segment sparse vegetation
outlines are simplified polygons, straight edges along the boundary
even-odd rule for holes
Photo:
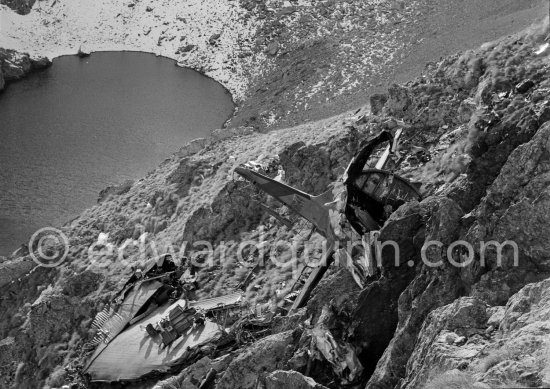
[[[440,389],[444,388],[451,389],[475,389],[475,380],[471,374],[457,370],[452,370],[443,373],[430,380],[425,386],[424,389]]]
[[[512,354],[508,348],[502,348],[492,351],[488,356],[483,359],[481,367],[482,372],[486,372],[493,367],[506,360],[511,358]]]

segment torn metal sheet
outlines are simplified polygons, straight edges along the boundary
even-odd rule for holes
[[[144,330],[148,324],[154,325],[164,317],[181,302],[176,303],[158,308],[152,315],[122,332],[113,340],[98,354],[93,356],[85,371],[91,376],[92,381],[102,381],[111,382],[125,380],[134,380],[156,371],[164,372],[169,371],[171,367],[182,363],[194,352],[196,348],[207,343],[214,342],[222,336],[222,331],[217,324],[211,321],[205,321],[203,326],[189,328],[185,334],[177,339],[167,347],[163,347],[161,337],[152,337]]]
[[[223,334],[223,326],[210,320],[205,320],[202,326],[191,326],[182,334],[171,341],[168,347],[164,346],[162,336],[151,336],[146,329],[148,325],[154,326],[178,307],[188,307],[205,312],[213,312],[241,307],[243,292],[237,292],[228,295],[196,301],[180,300],[170,305],[166,305],[156,309],[147,317],[132,325],[122,332],[118,331],[117,336],[108,343],[101,344],[89,360],[86,371],[92,377],[92,381],[107,381],[134,380],[155,371],[168,371],[172,366],[180,364],[192,353],[194,349],[204,344],[216,341]],[[131,291],[125,300],[135,301],[136,294]],[[137,288],[138,295],[143,296],[143,287]],[[124,314],[125,318],[129,318],[130,314]]]
[[[162,285],[162,283],[156,280],[145,280],[132,286],[125,295],[123,301],[119,304],[112,305],[101,312],[97,315],[92,326],[98,328],[98,339],[105,344],[108,343],[126,327],[139,311],[151,298]]]

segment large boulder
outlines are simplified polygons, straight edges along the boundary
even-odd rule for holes
[[[550,122],[541,127],[532,140],[520,146],[511,153],[506,163],[476,210],[477,220],[470,228],[467,234],[467,240],[472,243],[478,254],[486,262],[482,267],[463,269],[471,279],[480,279],[480,285],[474,288],[474,294],[485,299],[492,304],[504,304],[508,298],[527,283],[538,281],[550,275],[550,264],[549,245],[546,232],[550,227],[550,181],[549,177],[550,167]],[[488,244],[491,240],[502,245],[502,251],[492,245],[482,252],[480,242]],[[493,289],[487,287],[489,282],[495,285]]]
[[[217,385],[217,389],[230,389],[238,387],[244,389],[253,389],[257,388],[258,382],[262,382],[269,373],[276,370],[284,367],[294,350],[294,344],[300,334],[292,331],[287,331],[267,337],[258,341],[246,348],[238,355],[233,360],[229,365]]]
[[[20,53],[14,50],[4,49],[0,49],[0,72],[5,82],[9,82],[19,80],[25,77],[28,73],[42,69],[43,69],[51,65],[51,61],[46,57],[40,57],[32,58],[26,53]]]
[[[381,307],[378,312],[373,312],[370,320],[366,315],[363,321],[365,325],[356,327],[357,334],[365,333],[365,329],[380,328],[367,336],[374,342],[379,342],[384,339],[389,342],[378,362],[374,371],[367,384],[367,388],[394,387],[406,374],[406,365],[413,351],[418,335],[425,319],[432,310],[450,303],[466,291],[458,275],[458,270],[450,264],[445,254],[449,245],[458,238],[463,211],[453,200],[443,197],[430,197],[417,204],[406,204],[389,220],[381,231],[381,237],[400,237],[395,231],[409,230],[397,243],[399,247],[408,247],[399,257],[407,256],[399,261],[400,267],[391,261],[384,268],[384,272],[388,275],[387,292],[383,294],[377,293],[362,301],[360,306],[366,309],[369,305]],[[376,324],[371,318],[381,314],[396,331],[389,337],[388,330]],[[429,241],[439,241],[442,246],[434,250],[427,250],[423,259],[421,253],[423,243]],[[401,229],[396,226],[391,228],[394,232],[387,234],[384,230],[399,220],[408,220],[401,224]],[[417,217],[415,224],[409,218],[403,219],[406,214]]]
[[[468,297],[463,297],[450,304],[432,311],[426,319],[419,334],[417,341],[406,368],[406,379],[399,384],[403,388],[421,388],[431,378],[435,366],[442,370],[450,370],[467,366],[470,361],[481,352],[487,343],[483,336],[487,327],[488,313],[488,306],[481,301]]]
[[[467,382],[466,387],[479,388],[506,387],[547,387],[550,383],[550,373],[547,367],[549,359],[548,350],[549,344],[547,335],[550,330],[550,278],[543,281],[527,285],[511,297],[506,307],[489,307],[486,303],[474,298],[461,298],[453,303],[435,310],[427,318],[418,337],[415,348],[407,365],[407,374],[398,387],[404,389],[451,387],[453,382]]]
[[[34,57],[30,57],[32,70],[39,70],[47,68],[52,65],[52,61],[47,57],[43,56],[38,56]]]
[[[0,0],[0,4],[2,4],[6,5],[10,8],[18,13],[18,14],[23,15],[29,14],[36,0]]]
[[[6,81],[14,81],[23,78],[26,74],[30,72],[31,68],[31,64],[29,56],[25,54],[13,53],[12,55],[4,57],[4,58],[1,62],[1,69],[3,74]]]

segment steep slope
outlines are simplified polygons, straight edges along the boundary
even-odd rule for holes
[[[462,368],[484,383],[499,378],[497,369],[481,376],[475,371],[476,363],[498,343],[498,339],[520,329],[509,320],[546,322],[545,315],[535,316],[519,301],[533,294],[532,309],[543,303],[532,290],[544,294],[545,282],[520,291],[528,282],[539,282],[550,276],[544,236],[548,221],[546,213],[548,125],[548,51],[544,43],[545,34],[533,30],[485,45],[480,49],[451,57],[429,67],[423,77],[401,86],[393,85],[384,98],[375,95],[375,115],[364,116],[365,111],[265,134],[246,128],[214,132],[211,138],[193,142],[127,190],[115,193],[62,228],[71,241],[67,261],[58,269],[39,268],[4,287],[6,298],[1,303],[5,318],[1,323],[5,385],[28,386],[40,379],[53,386],[75,378],[86,351],[90,320],[131,272],[130,266],[142,264],[150,258],[172,248],[177,254],[184,243],[257,240],[260,235],[270,248],[279,240],[291,241],[306,237],[308,226],[298,223],[290,231],[277,225],[249,199],[264,199],[246,183],[232,179],[232,168],[250,159],[260,159],[274,175],[278,167],[284,169],[288,183],[318,194],[338,178],[362,138],[383,128],[393,128],[396,118],[408,123],[402,150],[408,153],[398,172],[425,184],[426,200],[401,207],[381,229],[381,239],[400,243],[400,266],[395,267],[391,253],[385,252],[381,269],[364,291],[359,291],[345,270],[337,271],[320,285],[308,307],[309,325],[325,324],[338,342],[352,346],[365,369],[353,382],[371,387],[421,387],[433,374],[433,361],[449,360],[440,366]],[[325,386],[336,387],[352,378],[338,374],[317,352],[307,363],[312,333],[307,325],[293,326],[298,333],[282,333],[262,342],[288,344],[290,337],[301,340],[281,349],[288,363],[276,366],[266,360],[262,374],[252,367],[257,352],[265,353],[263,343],[237,350],[219,381],[220,387],[231,387],[239,377],[236,371],[250,371],[252,384],[276,368],[291,369],[310,376]],[[237,246],[225,251],[216,249],[210,263],[200,271],[201,295],[220,294],[232,289],[247,274],[246,264],[237,262]],[[286,262],[284,254],[267,263],[264,272],[247,291],[249,300],[265,304],[299,268],[299,263]],[[480,262],[479,240],[515,240],[519,248],[519,264],[515,267],[510,252],[506,249],[499,267],[495,250],[486,252],[484,266]],[[452,265],[465,259],[453,251],[451,257],[445,257],[446,248],[459,238],[471,243],[477,250],[468,264]],[[499,328],[486,331],[489,314],[508,302],[508,308]],[[427,251],[429,262],[443,261],[437,268],[422,260],[421,246],[428,240],[442,241],[443,249]],[[429,347],[443,337],[454,340],[449,347]],[[528,379],[542,379],[541,367],[535,364]],[[528,351],[541,350],[545,342],[533,341]],[[520,361],[519,352],[502,361]],[[525,319],[515,319],[519,303]],[[475,343],[481,330],[487,343]],[[507,374],[520,364],[508,362]],[[463,343],[478,350],[458,349]],[[456,347],[463,360],[453,357]],[[273,332],[290,328],[280,324]]]
[[[380,271],[364,290],[359,290],[344,269],[329,277],[317,289],[299,326],[292,326],[300,340],[285,351],[290,354],[285,363],[254,374],[258,382],[274,385],[270,371],[281,369],[308,375],[324,386],[335,387],[349,383],[349,378],[319,354],[320,348],[312,346],[316,327],[325,322],[337,343],[352,346],[364,368],[364,374],[352,382],[371,388],[464,387],[533,386],[548,385],[548,320],[546,298],[549,275],[546,233],[549,221],[546,201],[548,190],[548,80],[548,45],[543,41],[546,36],[542,28],[516,35],[485,45],[480,49],[445,59],[427,69],[423,77],[401,86],[392,86],[385,97],[376,96],[373,101],[386,101],[382,106],[373,104],[382,118],[370,117],[355,123],[358,128],[376,123],[378,129],[392,117],[404,120],[409,125],[403,149],[410,152],[399,172],[425,183],[425,201],[405,205],[392,215],[381,231],[380,241],[392,240],[399,244],[400,254],[397,267],[393,252],[384,251]],[[250,361],[263,358],[260,343],[255,343],[245,350],[248,360],[235,359],[221,375],[219,384],[227,388],[238,383],[231,369],[256,371]],[[423,251],[423,246],[431,240],[441,244]],[[495,245],[484,248],[491,240],[503,245],[501,253]]]
[[[421,77],[403,85],[392,85],[385,94],[372,97],[372,116],[366,106],[341,115],[267,133],[246,126],[214,131],[211,138],[193,141],[140,181],[105,192],[101,202],[62,227],[70,242],[65,262],[57,268],[36,267],[30,258],[13,258],[0,266],[10,269],[11,279],[2,280],[0,331],[0,373],[2,387],[86,385],[80,372],[94,333],[89,327],[95,314],[102,309],[135,268],[162,253],[197,254],[207,244],[227,243],[224,250],[219,245],[199,274],[199,297],[224,294],[245,278],[250,264],[237,259],[240,241],[260,241],[279,255],[267,262],[261,274],[246,290],[251,304],[276,302],[305,261],[316,257],[302,249],[298,262],[289,261],[288,252],[277,252],[277,242],[295,242],[302,248],[310,227],[297,219],[292,229],[283,228],[261,210],[257,202],[269,199],[232,175],[233,167],[252,159],[260,161],[273,176],[281,169],[288,183],[318,195],[337,180],[361,141],[378,130],[395,128],[397,119],[407,123],[402,150],[407,155],[397,172],[424,184],[425,201],[401,207],[381,229],[381,240],[396,240],[401,250],[399,267],[387,251],[380,270],[363,291],[358,289],[346,271],[334,269],[318,288],[306,311],[274,323],[270,336],[236,349],[219,359],[215,353],[188,367],[169,382],[181,386],[188,377],[200,377],[184,385],[194,385],[214,366],[218,372],[217,387],[283,386],[288,382],[337,387],[351,384],[369,387],[421,387],[444,371],[457,368],[446,376],[480,384],[502,384],[509,378],[526,385],[547,382],[545,352],[548,321],[545,299],[549,275],[546,234],[548,223],[548,91],[548,49],[542,27],[486,44],[477,49],[430,64]],[[296,75],[315,71],[309,66],[294,66],[303,47],[297,42],[297,52],[291,50],[287,80],[270,86],[260,100],[262,107],[288,107],[288,101],[298,101],[293,112],[266,116],[265,125],[318,118],[334,91],[330,87],[311,100],[318,111],[301,117],[300,96],[308,96],[320,80],[361,89],[372,73],[352,72],[356,80],[317,74],[303,89],[279,92],[279,85],[296,87]],[[246,114],[256,110],[254,83],[278,76],[285,46],[276,47],[265,41],[259,42],[259,54],[237,69],[235,79],[220,76],[228,68],[223,55],[207,73],[228,84],[244,105],[233,124],[249,122]],[[327,361],[319,346],[316,328],[330,332],[337,343],[358,358],[364,369],[357,376]],[[301,20],[309,11],[329,14],[328,20],[344,20],[356,10],[349,4],[336,3],[323,12],[311,4],[298,4],[299,11],[286,10],[277,17]],[[74,26],[71,18],[61,19],[57,5],[39,1],[42,20],[57,18],[44,42],[54,42],[54,49],[74,52],[83,41],[57,42],[49,38],[58,24]],[[91,48],[141,47],[138,33],[147,36],[159,25],[155,22],[150,31],[110,35],[109,29]],[[486,251],[483,264],[479,242],[514,240],[518,245],[518,267],[511,252],[506,249],[499,265],[496,250]],[[198,67],[217,55],[209,40],[199,44],[195,56],[180,63]],[[163,55],[178,46],[174,31],[156,31],[148,47],[160,41]],[[502,21],[537,10],[500,1]],[[475,247],[472,261],[463,263],[470,253],[451,250],[451,257],[445,255],[449,245],[460,239]],[[134,7],[159,20],[168,16],[147,10],[147,4],[135,2],[117,17],[132,19]],[[252,17],[274,23],[264,6],[242,5]],[[426,253],[429,262],[443,261],[437,268],[422,260],[422,246],[433,239],[444,245]],[[351,93],[338,108],[339,112],[362,100]],[[252,64],[274,72],[262,76],[246,73]],[[327,48],[323,40],[307,48],[321,57]],[[60,2],[62,9],[75,16],[79,8]],[[383,2],[373,4],[376,16],[390,6]],[[228,53],[241,42],[229,33]],[[12,29],[4,42],[17,42]],[[39,53],[53,48],[28,47]],[[535,361],[523,358],[535,354]],[[314,234],[310,241],[322,240]],[[489,26],[493,33],[503,31]]]

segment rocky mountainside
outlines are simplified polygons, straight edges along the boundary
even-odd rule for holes
[[[29,54],[24,53],[20,53],[14,50],[0,49],[0,91],[2,91],[7,83],[21,79],[30,73],[36,71],[46,68],[51,65],[51,60],[45,57],[30,57]]]
[[[53,268],[37,267],[29,256],[12,257],[0,263],[0,387],[88,387],[82,371],[94,333],[90,323],[134,271],[162,252],[179,251],[200,241],[218,245],[210,262],[198,274],[198,297],[218,296],[231,291],[246,277],[250,265],[236,259],[240,241],[264,241],[267,248],[275,250],[275,242],[293,242],[298,246],[299,262],[288,261],[287,253],[279,251],[281,262],[267,261],[245,293],[250,305],[271,306],[278,304],[310,255],[304,248],[305,242],[320,242],[319,234],[309,234],[310,227],[233,174],[234,167],[254,159],[274,175],[283,172],[286,183],[318,195],[337,181],[362,140],[382,129],[395,129],[399,120],[406,124],[401,150],[404,159],[396,172],[423,185],[424,201],[402,205],[380,230],[380,239],[398,242],[401,259],[396,267],[391,250],[383,250],[382,266],[361,291],[347,271],[334,266],[314,292],[308,306],[292,316],[276,318],[261,336],[237,343],[229,350],[206,349],[173,377],[153,377],[134,386],[164,388],[196,388],[212,368],[217,372],[213,388],[314,388],[533,387],[550,385],[549,331],[550,327],[548,233],[549,222],[550,118],[549,49],[545,24],[430,63],[414,80],[392,85],[366,102],[375,79],[404,79],[407,64],[434,59],[423,49],[453,40],[453,31],[435,30],[438,19],[419,23],[436,32],[425,46],[413,44],[414,36],[408,33],[430,8],[432,19],[459,15],[448,2],[313,2],[273,3],[241,1],[227,19],[249,23],[240,35],[220,22],[226,9],[216,10],[216,21],[199,31],[200,18],[193,20],[169,0],[163,7],[139,1],[125,3],[121,10],[101,6],[101,26],[82,24],[82,31],[105,31],[86,42],[80,34],[54,37],[58,27],[71,32],[93,4],[39,1],[27,19],[7,18],[9,26],[21,23],[20,37],[29,37],[40,16],[40,46],[26,48],[32,55],[75,51],[84,43],[91,49],[138,47],[177,58],[181,64],[195,66],[227,85],[241,105],[230,129],[214,130],[210,137],[191,142],[145,177],[102,192],[99,203],[62,227],[71,247],[63,265]],[[12,81],[48,62],[9,50],[0,50],[1,80]],[[488,2],[495,20],[511,23],[512,15],[527,15],[533,9],[510,1]],[[260,202],[268,203],[293,221],[292,229],[283,226],[261,209]],[[510,244],[500,252],[479,245],[489,241],[517,243],[517,259]],[[0,42],[13,43],[19,39],[11,26]],[[497,34],[500,27],[488,22],[483,27]],[[339,354],[327,354],[327,338]],[[379,31],[368,46],[367,31]],[[140,25],[121,34],[119,26]],[[440,241],[442,246],[422,247],[429,241]],[[204,2],[199,13],[215,3]],[[188,247],[190,255],[203,247]],[[467,23],[457,16],[456,24]]]
[[[144,178],[119,191],[112,190],[96,205],[62,228],[71,243],[67,261],[59,268],[26,268],[2,288],[0,332],[1,387],[35,387],[37,382],[52,387],[86,385],[79,373],[86,355],[93,317],[132,273],[130,265],[141,265],[163,250],[201,241],[234,243],[227,252],[216,249],[211,263],[199,272],[199,297],[220,295],[235,288],[249,270],[235,258],[238,242],[262,238],[268,246],[279,240],[301,242],[308,238],[308,226],[298,220],[289,230],[261,211],[258,201],[269,200],[232,174],[235,166],[252,159],[285,173],[285,182],[317,195],[337,181],[362,139],[380,130],[395,128],[398,119],[406,123],[401,151],[406,155],[397,173],[423,184],[424,201],[405,204],[392,215],[380,231],[381,241],[392,240],[400,245],[400,261],[396,267],[391,250],[383,250],[382,266],[361,291],[346,270],[334,268],[314,292],[308,306],[295,315],[275,320],[263,337],[243,343],[227,354],[206,349],[196,362],[183,368],[180,374],[156,383],[156,388],[195,388],[212,367],[217,371],[216,388],[354,387],[379,388],[550,386],[548,345],[550,276],[547,232],[549,225],[550,88],[546,26],[539,26],[428,65],[420,78],[400,85],[392,85],[385,94],[373,96],[369,107],[331,118],[264,134],[247,127],[214,131],[211,137],[190,143]],[[268,262],[245,293],[250,303],[274,303],[300,269],[301,263],[283,263]],[[518,248],[516,259],[511,248],[483,250],[479,242],[515,241]],[[341,354],[328,356],[323,342],[328,333]],[[455,241],[469,242],[473,248],[472,253],[455,246]],[[441,241],[441,247],[421,248],[429,241]],[[152,387],[159,377],[142,384]]]

